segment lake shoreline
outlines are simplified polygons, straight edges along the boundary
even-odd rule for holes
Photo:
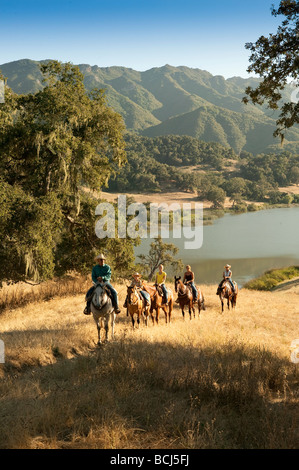
[[[232,215],[239,215],[245,213],[249,213],[273,209],[277,209],[299,207],[299,203],[283,204],[271,204],[260,201],[244,201],[244,205],[242,209],[235,209],[233,204],[227,196],[226,200],[222,208],[216,208],[212,207],[211,203],[207,201],[201,201],[196,197],[194,193],[184,192],[147,193],[111,193],[102,191],[101,195],[107,202],[116,203],[118,196],[125,196],[133,200],[138,203],[142,203],[146,205],[151,204],[158,204],[165,203],[169,205],[178,203],[182,206],[184,204],[190,204],[193,211],[196,203],[203,203],[203,211],[204,225],[211,225],[215,219],[216,220],[227,214]]]

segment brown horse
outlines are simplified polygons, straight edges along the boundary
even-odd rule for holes
[[[201,310],[205,310],[204,297],[200,289],[197,285],[196,287],[198,294],[198,298],[196,302],[193,301],[193,295],[192,291],[191,286],[185,284],[181,281],[181,277],[175,277],[175,290],[178,295],[178,302],[180,306],[182,313],[184,319],[184,315],[185,317],[184,307],[188,305],[189,311],[190,321],[192,318],[192,311],[195,319],[195,310],[194,306],[196,305],[198,306],[199,316],[201,311]]]
[[[234,282],[235,289],[234,292],[229,281],[225,281],[222,285],[221,288],[219,284],[216,295],[220,295],[219,296],[221,302],[222,312],[224,311],[224,299],[227,299],[227,304],[228,310],[230,307],[230,301],[231,303],[232,308],[236,308],[236,303],[238,292],[238,287],[236,282]]]
[[[130,314],[133,328],[135,328],[135,322],[134,315],[137,315],[137,320],[138,328],[140,325],[140,319],[143,313],[145,324],[147,327],[148,323],[148,318],[150,309],[150,305],[147,305],[139,290],[136,286],[127,286],[127,304],[128,313]]]
[[[150,314],[154,325],[156,318],[156,322],[158,325],[159,320],[160,308],[164,311],[166,323],[170,323],[173,306],[173,294],[171,289],[167,288],[168,294],[168,300],[167,304],[163,303],[163,296],[161,290],[157,284],[153,286],[148,285],[143,282],[143,290],[149,293],[151,299]],[[156,317],[155,319],[153,313],[154,309],[156,312]]]

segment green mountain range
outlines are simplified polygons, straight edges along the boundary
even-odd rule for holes
[[[279,152],[284,149],[299,153],[299,127],[293,128],[286,133],[286,140],[282,150],[279,140],[273,138],[277,113],[264,107],[242,104],[246,86],[257,86],[259,80],[255,78],[244,79],[239,77],[225,79],[221,76],[214,76],[207,71],[185,67],[174,67],[167,65],[142,72],[123,67],[102,67],[80,64],[79,66],[85,77],[85,85],[88,90],[95,88],[105,88],[108,104],[123,116],[128,131],[149,137],[168,135],[188,135],[206,142],[217,142],[227,147],[232,147],[237,154],[243,150],[256,154],[264,152]],[[39,62],[25,59],[0,65],[0,70],[7,79],[7,83],[16,93],[33,93],[43,88]],[[288,100],[292,89],[285,89],[283,99]]]

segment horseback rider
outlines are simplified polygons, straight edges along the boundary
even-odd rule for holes
[[[139,290],[140,293],[144,299],[146,305],[150,305],[150,294],[143,289],[143,284],[141,279],[142,277],[142,275],[137,272],[132,275],[133,279],[131,283],[130,287],[132,287],[136,286]],[[127,304],[128,296],[127,294],[123,307],[126,308],[127,308]]]
[[[163,271],[164,267],[162,264],[160,264],[158,273],[156,273],[156,277],[155,282],[156,285],[161,287],[163,294],[163,296],[164,298],[162,303],[168,304],[168,294],[167,289],[165,285],[166,278],[167,276],[166,272]]]
[[[196,287],[194,283],[194,274],[191,270],[191,266],[187,264],[186,269],[187,270],[184,274],[183,283],[191,287],[193,295],[193,301],[195,302],[197,301],[198,293]]]
[[[224,267],[223,278],[219,285],[219,288],[223,288],[222,287],[224,283],[224,282],[228,281],[230,284],[232,288],[233,292],[235,292],[235,288],[234,284],[232,280],[232,276],[231,265],[227,264]],[[215,294],[218,295],[218,294],[219,293]]]
[[[105,263],[106,259],[104,255],[100,253],[95,259],[98,263],[93,267],[92,272],[92,280],[94,285],[89,289],[86,295],[86,299],[87,303],[83,313],[88,316],[91,313],[90,306],[93,293],[97,283],[103,283],[108,290],[111,295],[112,304],[114,308],[115,313],[118,314],[121,312],[118,306],[118,301],[117,292],[110,283],[111,275],[111,269],[109,265]]]

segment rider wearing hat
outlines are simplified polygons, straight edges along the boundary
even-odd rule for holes
[[[219,288],[223,288],[222,287],[224,283],[224,282],[228,281],[230,284],[232,288],[232,289],[234,293],[235,289],[234,284],[232,280],[232,276],[231,265],[227,264],[224,267],[223,278],[219,285]]]
[[[150,297],[149,293],[144,290],[143,289],[143,284],[141,280],[142,276],[142,275],[137,272],[135,272],[132,276],[133,278],[130,287],[134,287],[135,286],[139,288],[140,292],[146,303],[146,305],[149,305],[150,303]],[[124,305],[124,308],[127,308],[127,304],[128,296],[127,294],[123,307]]]
[[[120,310],[118,306],[118,301],[117,292],[110,283],[111,275],[111,269],[109,265],[105,263],[106,259],[104,255],[100,253],[95,259],[98,263],[93,267],[92,272],[92,279],[94,286],[90,288],[86,295],[87,304],[84,310],[83,314],[90,315],[90,305],[93,292],[94,292],[95,286],[98,282],[103,283],[107,287],[111,294],[112,305],[113,305],[116,314],[120,313]]]

